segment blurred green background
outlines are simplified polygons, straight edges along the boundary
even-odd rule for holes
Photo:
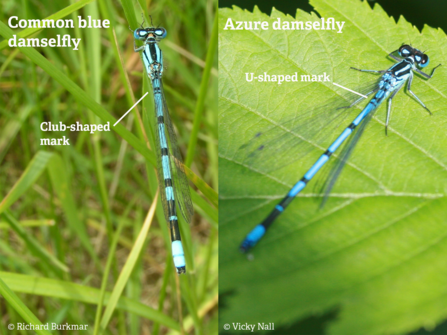
[[[216,334],[217,324],[217,92],[217,27],[214,23],[217,2],[204,0],[181,2],[166,0],[155,2],[139,0],[24,1],[2,0],[0,15],[0,250],[0,334],[30,334],[30,331],[8,330],[7,325],[32,322],[89,325],[88,331],[54,331],[58,334],[174,334],[186,332],[192,334]],[[155,198],[158,186],[154,168],[155,154],[146,147],[154,147],[154,121],[152,91],[139,54],[134,52],[132,30],[140,26],[143,14],[149,26],[151,15],[154,25],[166,28],[168,35],[160,44],[164,57],[163,81],[167,102],[183,156],[186,160],[195,212],[191,225],[180,221],[187,262],[187,275],[178,277],[172,262],[169,231],[159,199],[153,220],[148,212]],[[17,29],[13,32],[37,38],[54,38],[59,34],[81,39],[80,50],[69,48],[9,48],[6,37],[12,33],[6,26],[10,15],[22,19],[42,19],[52,16],[77,21],[77,16],[111,20],[110,29],[45,29],[38,31]],[[110,132],[42,132],[39,127],[43,121],[91,124],[112,123]],[[70,146],[40,146],[40,138],[63,138],[70,138]],[[145,93],[151,92],[115,129],[112,125]]]

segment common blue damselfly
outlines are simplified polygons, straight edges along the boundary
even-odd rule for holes
[[[178,274],[186,273],[186,263],[181,239],[176,207],[176,202],[185,220],[189,223],[193,214],[193,209],[190,195],[188,182],[186,177],[172,124],[164,96],[162,80],[163,70],[163,59],[162,52],[158,44],[160,40],[166,37],[167,33],[165,29],[161,27],[152,27],[144,28],[142,23],[141,27],[134,31],[134,50],[137,52],[142,51],[143,62],[152,85],[155,106],[156,124],[156,140],[157,146],[155,150],[157,154],[158,164],[158,173],[159,187],[164,187],[164,191],[160,192],[165,216],[170,225],[173,259]],[[144,45],[140,47],[136,47],[135,40],[143,41]]]

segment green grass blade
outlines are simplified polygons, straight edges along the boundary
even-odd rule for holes
[[[92,258],[99,262],[93,248],[90,243],[85,227],[80,221],[78,217],[78,213],[73,199],[65,172],[65,168],[60,157],[56,154],[43,151],[39,151],[32,160],[14,186],[0,204],[0,214],[6,210],[34,184],[45,168],[49,169],[50,174],[53,184],[59,196],[66,215],[66,219],[90,254]]]
[[[101,286],[100,297],[99,297],[97,309],[95,319],[94,334],[97,335],[100,328],[101,315],[105,293],[106,291],[109,273],[115,256],[116,248],[118,244],[124,224],[124,220],[120,220],[112,241],[110,247],[109,254],[106,265],[104,271]],[[131,208],[137,200],[137,197],[134,197],[130,202],[124,212],[123,217],[127,217]]]
[[[27,323],[37,326],[42,324],[40,321],[29,309],[20,299],[8,286],[2,279],[4,277],[0,274],[0,294],[19,314]],[[51,335],[51,333],[45,330],[35,329],[37,330],[33,330],[38,334],[43,335]]]
[[[209,204],[203,198],[199,196],[195,193],[191,193],[191,196],[193,203],[197,205],[210,222],[211,223],[217,228],[218,216],[218,210],[214,207],[213,207]]]
[[[110,298],[103,315],[100,326],[100,333],[104,332],[117,305],[119,299],[138,259],[140,254],[146,238],[154,216],[157,203],[158,193],[149,210],[146,218],[142,228],[128,257],[125,263],[111,294]]]
[[[209,85],[208,84],[210,77],[211,70],[213,66],[214,62],[214,58],[217,51],[218,37],[218,15],[216,15],[214,19],[213,27],[209,43],[208,50],[206,58],[206,64],[203,73],[201,82],[200,89],[194,113],[194,121],[188,148],[187,157],[186,155],[185,164],[186,166],[190,167],[194,157],[197,141],[198,135],[202,121],[203,112],[205,99],[206,98]]]
[[[55,221],[53,220],[22,220],[17,223],[22,227],[36,227],[49,226],[53,226],[55,225]],[[6,229],[10,228],[9,224],[5,222],[0,222],[0,229]]]
[[[18,181],[15,184],[8,194],[5,197],[0,204],[0,213],[4,212],[7,209],[20,197],[27,191],[32,184],[34,184],[37,179],[41,174],[46,167],[48,163],[53,156],[53,154],[48,152],[40,151],[34,157],[28,165]]]
[[[3,218],[7,221],[16,234],[24,240],[30,250],[34,251],[35,254],[44,262],[54,266],[65,272],[69,271],[68,267],[47,251],[31,234],[27,233],[24,229],[11,214],[8,210],[3,213]]]
[[[78,284],[67,281],[53,279],[5,272],[0,272],[0,277],[4,282],[12,291],[29,294],[63,299],[81,302],[91,304],[97,304],[100,294],[100,290],[96,288]],[[140,316],[160,323],[172,329],[179,331],[180,329],[178,323],[168,316],[137,301],[129,299],[125,297],[120,297],[116,305],[117,308],[133,313]],[[103,302],[108,303],[110,298],[110,292],[106,292]]]
[[[78,210],[70,190],[71,186],[69,183],[67,174],[65,173],[66,169],[62,160],[59,155],[53,154],[50,164],[48,164],[48,168],[52,185],[54,189],[59,197],[62,207],[64,211],[66,220],[70,227],[79,239],[90,255],[101,268],[99,260],[90,242],[86,228],[79,218]]]
[[[0,164],[4,158],[8,151],[8,149],[11,144],[13,140],[17,135],[23,123],[28,117],[32,112],[33,108],[31,106],[27,106],[19,111],[17,119],[10,120],[7,124],[3,126],[3,130],[0,136]]]
[[[207,199],[211,201],[213,205],[217,208],[218,206],[218,195],[216,191],[211,188],[208,184],[201,179],[191,170],[185,165],[184,167],[185,171],[186,176],[187,175],[188,179],[192,181],[200,191],[204,194]],[[190,192],[195,192],[192,188]]]

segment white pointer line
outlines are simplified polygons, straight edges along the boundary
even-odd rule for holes
[[[365,95],[361,94],[357,92],[342,86],[338,84],[333,82],[333,84],[344,89],[356,94],[362,97],[367,98],[369,98]]]
[[[116,123],[112,126],[115,126],[136,106],[149,92],[147,92],[130,108]]]

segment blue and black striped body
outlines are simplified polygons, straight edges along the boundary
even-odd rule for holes
[[[379,71],[359,70],[361,71],[376,72],[383,73],[380,81],[372,93],[376,92],[374,96],[371,100],[361,112],[319,158],[315,163],[305,174],[301,180],[297,182],[279,204],[277,204],[270,214],[247,235],[240,247],[241,251],[246,252],[258,242],[264,235],[266,231],[274,221],[285,209],[300,192],[304,189],[307,184],[315,175],[329,160],[331,156],[346,140],[369,114],[370,114],[386,99],[390,97],[390,101],[394,95],[403,85],[407,81],[411,82],[416,63],[421,67],[422,55],[419,51],[408,46],[403,46],[399,49],[399,53],[402,57],[401,50],[408,51],[403,47],[407,47],[417,51],[421,54],[410,54],[403,52],[404,59],[399,59],[399,63],[395,64],[386,71]],[[428,58],[427,56],[424,64],[428,64]],[[388,104],[390,109],[391,103]]]
[[[137,39],[144,39],[145,45],[139,49],[143,49],[142,55],[144,64],[152,84],[155,107],[157,134],[158,165],[158,176],[160,183],[160,187],[165,187],[161,192],[163,206],[166,218],[170,225],[170,229],[174,264],[179,274],[186,272],[186,267],[185,258],[180,233],[176,207],[176,202],[174,189],[175,185],[172,172],[174,163],[172,163],[170,149],[174,144],[172,143],[173,139],[168,140],[166,128],[166,119],[169,118],[163,92],[162,78],[163,70],[163,61],[162,52],[158,45],[158,40],[166,35],[166,31],[162,28],[148,28],[144,29],[137,29],[134,34]]]

